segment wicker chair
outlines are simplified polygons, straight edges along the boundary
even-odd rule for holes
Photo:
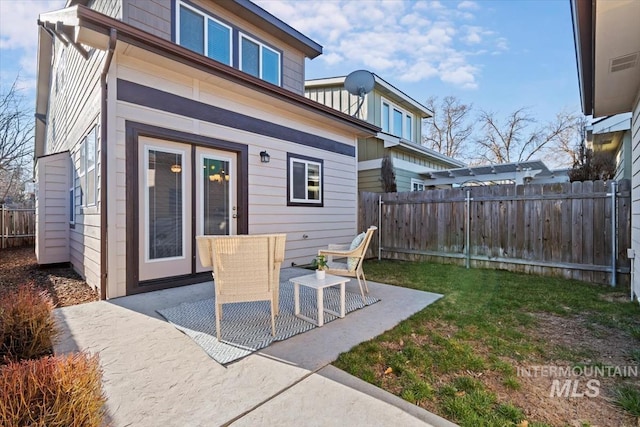
[[[220,322],[223,314],[222,305],[226,303],[261,301],[271,301],[271,323],[272,335],[275,335],[275,316],[279,311],[279,287],[280,267],[284,259],[284,253],[286,238],[286,234],[266,235],[210,236],[196,236],[200,259],[203,266],[212,267],[215,286],[217,339],[220,340],[221,333]]]
[[[363,286],[367,293],[369,292],[365,276],[363,270],[363,262],[372,237],[377,228],[376,226],[370,226],[358,246],[352,249],[350,244],[343,245],[339,244],[333,244],[329,245],[328,249],[322,249],[318,251],[318,255],[324,255],[328,261],[328,266],[327,273],[340,276],[355,277],[358,282],[363,300],[366,304]],[[334,262],[333,257],[343,258],[347,258],[347,262]]]

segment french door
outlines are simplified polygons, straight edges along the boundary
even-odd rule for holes
[[[198,147],[193,151],[191,145],[144,137],[139,138],[139,192],[140,200],[138,213],[139,221],[139,281],[186,275],[205,270],[193,252],[195,235],[206,234],[235,234],[236,166],[236,154],[212,149]]]

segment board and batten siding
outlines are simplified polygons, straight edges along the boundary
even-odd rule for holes
[[[243,144],[248,147],[248,230],[250,234],[273,233],[287,233],[285,266],[309,263],[320,248],[332,243],[344,243],[352,240],[357,228],[357,174],[355,157],[336,153],[246,131],[122,101],[115,101],[108,106],[113,113],[112,145],[109,155],[109,199],[110,221],[109,233],[110,251],[108,283],[109,297],[124,295],[126,291],[126,240],[129,233],[126,229],[126,146],[126,121],[133,121],[167,129]],[[113,67],[118,71],[110,76],[109,99],[117,99],[115,78],[164,91],[188,99],[197,101],[326,138],[355,147],[355,135],[336,126],[330,126],[318,116],[302,114],[284,103],[210,75],[122,43],[116,51]],[[287,153],[302,155],[324,160],[324,207],[287,206]],[[261,164],[259,152],[266,149],[272,158],[269,164]]]
[[[631,197],[632,209],[632,231],[631,233],[632,247],[635,251],[635,259],[632,263],[632,276],[634,293],[637,300],[640,301],[640,89],[636,96],[633,110],[631,128],[632,164],[632,193]]]
[[[69,262],[69,175],[70,162],[68,151],[55,154],[44,156],[37,159],[36,168],[36,180],[37,186],[35,206],[36,224],[35,255],[39,264],[47,264]]]
[[[190,0],[189,3],[209,12],[213,17],[218,18],[235,27],[240,31],[250,36],[258,39],[282,51],[281,63],[282,67],[282,77],[281,86],[298,94],[304,94],[304,64],[305,58],[303,53],[286,44],[263,29],[252,24],[231,13],[222,6],[212,1],[202,0]],[[128,24],[167,40],[172,40],[173,24],[170,19],[177,14],[171,9],[176,6],[177,0],[122,0],[124,4],[122,20]]]

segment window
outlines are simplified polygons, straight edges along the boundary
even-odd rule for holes
[[[232,49],[232,31],[231,27],[208,15],[203,12],[184,3],[179,2],[178,13],[177,43],[200,54],[205,55],[220,62],[231,65],[232,61],[231,55]]]
[[[413,115],[407,112],[398,106],[382,98],[381,123],[381,127],[384,132],[412,141],[413,141],[413,128],[412,124],[413,120]]]
[[[280,53],[273,49],[241,33],[240,54],[240,69],[247,73],[276,85],[280,85]]]
[[[98,127],[94,126],[84,138],[80,146],[80,154],[79,177],[81,193],[81,199],[80,203],[85,206],[92,206],[96,205],[97,195],[97,180],[96,165],[98,141],[97,131]]]
[[[323,206],[323,160],[311,158],[305,156],[301,156],[288,154],[288,205],[311,206]]]
[[[70,159],[69,190],[69,223],[74,226],[75,222],[75,186],[76,182],[75,175],[75,169],[74,165],[73,158]]]
[[[411,191],[424,191],[425,189],[425,185],[423,181],[421,180],[416,179],[412,178],[411,181]]]

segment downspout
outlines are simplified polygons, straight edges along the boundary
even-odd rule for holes
[[[107,235],[107,228],[108,224],[107,217],[107,191],[108,187],[107,158],[107,109],[108,105],[107,100],[107,81],[108,71],[112,61],[117,39],[117,30],[111,27],[107,55],[103,69],[100,77],[101,93],[100,132],[100,160],[101,164],[100,171],[100,226],[101,232],[100,255],[100,299],[104,301],[107,297],[107,274],[108,270],[107,265],[108,259],[107,252],[108,248]]]

